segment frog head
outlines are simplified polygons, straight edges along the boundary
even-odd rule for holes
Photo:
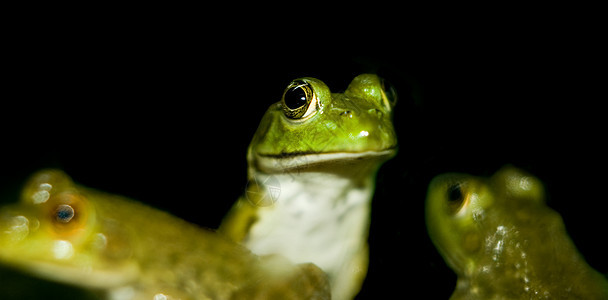
[[[269,173],[319,166],[325,166],[338,161],[350,161],[368,158],[380,158],[384,161],[394,155],[396,147],[396,136],[392,123],[392,111],[395,104],[395,95],[393,90],[386,88],[384,83],[377,75],[363,74],[354,78],[344,93],[331,93],[329,88],[320,80],[307,77],[293,80],[287,87],[280,101],[270,106],[264,116],[250,145],[248,152],[248,160],[251,166]]]
[[[20,202],[3,207],[0,211],[0,262],[13,268],[45,278],[50,278],[56,281],[68,283],[78,282],[85,286],[100,288],[107,286],[112,286],[126,282],[135,276],[135,267],[128,263],[129,247],[121,237],[121,228],[99,222],[95,207],[86,194],[81,192],[66,174],[57,170],[42,170],[31,177],[23,189]]]
[[[522,224],[513,224],[519,219],[532,219],[528,217],[534,215],[539,218],[548,216],[546,209],[539,213],[539,209],[546,208],[544,204],[544,189],[539,179],[511,166],[506,166],[488,179],[462,174],[455,173],[440,175],[432,180],[428,189],[426,203],[426,221],[429,234],[433,242],[450,267],[459,275],[469,274],[479,266],[484,259],[495,254],[491,248],[501,245],[498,236],[504,240],[508,230],[515,230],[517,225],[521,229]]]

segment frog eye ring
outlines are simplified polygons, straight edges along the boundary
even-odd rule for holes
[[[447,204],[449,212],[453,214],[457,213],[463,205],[465,199],[465,195],[463,191],[460,183],[455,183],[457,184],[450,185],[447,190],[446,193]]]
[[[52,196],[45,205],[45,210],[48,215],[48,219],[52,224],[51,228],[54,233],[64,238],[69,238],[82,231],[81,230],[86,224],[88,217],[88,213],[84,197],[78,194],[71,192],[63,192],[59,194]]]
[[[383,79],[381,79],[381,92],[383,104],[389,111],[396,105],[398,98],[397,92],[394,86],[392,85],[387,81]]]
[[[311,115],[316,110],[317,102],[317,98],[311,85],[307,82],[303,80],[295,80],[285,89],[281,102],[281,106],[286,117],[290,119],[302,119]]]

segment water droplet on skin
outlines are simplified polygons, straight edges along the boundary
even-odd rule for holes
[[[60,259],[60,260],[72,258],[74,251],[72,244],[68,241],[63,240],[59,240],[54,242],[53,249],[53,254],[56,259]]]
[[[531,180],[527,177],[522,177],[519,181],[519,187],[523,190],[527,191],[531,189],[532,185]]]
[[[49,199],[50,195],[50,191],[53,187],[51,184],[47,183],[41,183],[38,188],[39,190],[35,193],[32,196],[32,200],[34,204],[39,204],[44,203]]]
[[[50,195],[50,194],[48,191],[44,190],[40,190],[32,195],[32,200],[34,204],[39,204],[44,203],[49,199]]]
[[[102,233],[97,233],[95,237],[95,239],[93,243],[93,246],[98,249],[101,250],[105,249],[107,245],[107,237]]]
[[[161,293],[157,294],[156,294],[153,299],[154,300],[166,300],[168,299],[167,296]]]
[[[18,242],[22,240],[28,236],[30,230],[28,225],[30,224],[29,219],[24,216],[19,215],[11,218],[9,222],[10,222],[9,228],[4,232],[9,235],[12,242]]]

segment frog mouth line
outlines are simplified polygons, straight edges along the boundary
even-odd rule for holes
[[[76,266],[68,266],[57,263],[49,262],[11,262],[7,264],[10,267],[16,268],[16,270],[22,269],[26,272],[43,280],[51,279],[56,282],[67,284],[73,284],[77,282],[82,286],[95,289],[104,289],[120,287],[134,281],[139,274],[139,268],[133,264],[128,264],[120,267],[120,270],[92,270]],[[6,260],[3,256],[2,260]]]
[[[297,169],[302,169],[322,165],[330,165],[334,163],[360,161],[370,159],[375,159],[382,158],[387,159],[395,155],[397,148],[393,147],[378,151],[350,152],[309,153],[296,153],[273,155],[255,154],[256,164],[261,170],[271,173],[285,172]]]

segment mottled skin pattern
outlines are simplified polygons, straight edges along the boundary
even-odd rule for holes
[[[166,296],[170,299],[241,299],[245,294],[248,298],[265,299],[271,296],[286,299],[329,299],[329,288],[325,274],[312,264],[293,265],[284,258],[277,256],[257,257],[248,250],[212,232],[197,227],[173,216],[131,200],[74,184],[68,176],[58,170],[44,170],[34,175],[25,188],[20,204],[1,208],[0,214],[0,263],[44,279],[61,282],[97,291],[103,298],[120,299],[152,299],[156,295]]]
[[[608,283],[605,277],[591,268],[580,254],[568,236],[560,215],[545,205],[543,184],[536,178],[516,168],[507,166],[488,179],[484,179],[462,174],[448,174],[439,176],[431,182],[428,193],[426,207],[427,226],[432,240],[448,264],[457,273],[458,281],[451,299],[608,299]]]

